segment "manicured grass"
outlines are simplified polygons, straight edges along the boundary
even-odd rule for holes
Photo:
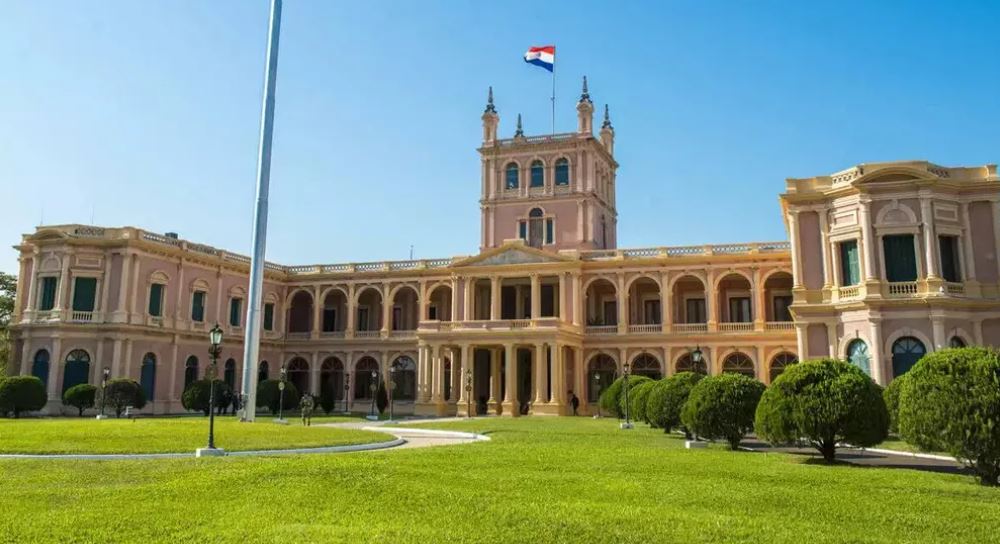
[[[846,542],[998,542],[1000,490],[981,487],[968,477],[907,470],[818,465],[801,456],[726,451],[721,449],[684,450],[682,439],[640,426],[631,431],[618,430],[614,419],[525,418],[517,420],[491,419],[429,425],[433,427],[489,433],[493,441],[445,447],[347,454],[276,457],[81,462],[0,460],[4,507],[0,509],[0,531],[10,541],[142,542],[469,542],[631,542],[841,543]]]
[[[207,443],[208,418],[196,417],[192,418],[169,418],[111,419],[100,421],[91,418],[27,419],[0,419],[0,453],[142,453],[191,452]],[[241,424],[231,416],[222,416],[215,419],[215,438],[216,446],[230,451],[330,446],[391,440],[390,436],[379,433],[316,426],[304,427],[297,420],[290,420],[290,425],[277,425],[268,418],[259,418],[256,424]],[[339,418],[347,422],[355,419]]]

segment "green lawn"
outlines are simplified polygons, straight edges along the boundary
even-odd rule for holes
[[[200,417],[188,418],[169,418],[111,419],[100,421],[91,418],[27,419],[0,419],[0,453],[140,453],[191,452],[207,443],[208,419]],[[276,449],[343,445],[390,440],[389,436],[379,433],[323,427],[303,427],[297,420],[290,420],[290,425],[273,424],[270,418],[260,418],[256,424],[240,424],[232,416],[215,418],[215,446],[231,451],[261,449]],[[334,418],[324,418],[322,422],[331,422]],[[356,421],[349,418],[338,418],[347,421]]]
[[[436,424],[432,427],[487,432],[493,441],[445,447],[346,454],[274,457],[81,462],[20,460],[0,460],[0,485],[4,499],[0,514],[0,533],[8,541],[109,542],[422,542],[573,542],[747,542],[831,543],[854,542],[999,542],[1000,490],[981,487],[970,477],[903,470],[819,465],[801,456],[709,450],[684,450],[683,440],[646,428],[620,432],[614,419],[524,418],[517,420],[495,419]]]

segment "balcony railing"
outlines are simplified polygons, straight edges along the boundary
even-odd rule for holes
[[[299,331],[297,332],[289,332],[285,335],[287,340],[306,340],[310,338],[311,334],[310,332],[303,332]]]
[[[618,329],[617,325],[599,325],[595,326],[586,326],[586,334],[597,335],[608,335],[617,334]]]
[[[428,320],[424,320],[419,323],[418,330],[427,332],[442,331],[451,331],[454,327],[454,323],[450,321]]]
[[[754,329],[754,322],[720,322],[717,329],[721,332],[752,332]]]
[[[632,334],[643,334],[658,333],[662,332],[662,325],[658,324],[632,324],[628,326],[628,332]]]
[[[790,321],[770,321],[765,323],[765,330],[772,331],[794,330],[794,323]]]
[[[341,339],[345,337],[346,331],[323,331],[319,334],[323,338]]]
[[[355,331],[355,338],[380,338],[380,330],[364,330],[362,331]]]
[[[44,322],[54,320],[59,318],[59,311],[55,310],[37,310],[34,315],[34,322]]]
[[[843,286],[838,288],[838,296],[841,300],[858,298],[860,295],[860,286],[856,285],[852,286]]]
[[[683,324],[674,324],[671,331],[678,334],[695,334],[708,332],[707,323],[687,323]]]
[[[961,296],[965,294],[965,287],[963,283],[949,282],[944,284],[945,291],[948,295],[957,296]]]
[[[75,310],[71,312],[71,321],[78,323],[85,323],[94,321],[94,312],[82,311],[75,311]]]
[[[898,297],[903,298],[916,296],[918,292],[918,285],[916,281],[911,281],[907,282],[887,282],[887,296],[892,297]]]
[[[394,330],[390,332],[390,338],[395,339],[408,339],[416,337],[416,330]]]

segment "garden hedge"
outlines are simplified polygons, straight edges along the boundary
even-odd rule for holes
[[[210,389],[211,382],[206,379],[202,379],[191,383],[182,395],[182,405],[185,409],[193,411],[201,411],[205,416],[209,415],[209,400],[211,392]],[[225,407],[231,401],[232,395],[231,389],[224,381],[216,379],[214,382],[215,389],[214,394],[214,406],[216,409]]]
[[[0,413],[5,414],[12,413],[15,418],[26,412],[41,410],[47,402],[47,396],[43,382],[35,376],[12,376],[0,379]]]
[[[652,389],[660,381],[651,379],[643,381],[630,390],[630,416],[632,420],[648,423],[646,410],[648,395]]]
[[[104,388],[104,407],[112,409],[116,417],[120,418],[126,407],[131,406],[137,409],[143,408],[147,402],[145,394],[140,384],[134,380],[126,378],[110,379]]]
[[[689,429],[683,426],[681,419],[681,411],[689,396],[691,389],[706,376],[699,373],[689,372],[680,372],[658,382],[652,389],[648,396],[646,412],[647,418],[654,428],[663,428],[664,432],[668,433],[679,426],[690,439]]]
[[[755,413],[765,386],[755,379],[736,373],[726,373],[720,375],[707,377],[696,384],[691,391],[689,397],[682,410],[681,418],[685,426],[698,436],[713,439],[725,439],[732,450],[736,450],[744,436],[753,430]]]
[[[258,384],[257,397],[256,399],[257,407],[267,407],[272,414],[278,414],[279,410],[279,401],[284,411],[293,410],[297,408],[300,400],[300,395],[293,383],[285,381],[285,386],[284,395],[280,395],[279,380],[264,380]]]
[[[899,433],[899,400],[902,387],[908,374],[904,374],[893,379],[883,392],[883,397],[889,414],[890,420],[889,431],[892,433]]]
[[[624,418],[624,389],[623,387],[624,379],[619,377],[603,390],[599,399],[599,405],[601,409],[620,418]],[[639,385],[643,382],[650,381],[650,377],[629,375],[629,395]]]
[[[78,414],[81,418],[85,410],[94,407],[97,399],[97,387],[90,384],[78,384],[68,389],[63,393],[62,400],[63,405],[73,407],[78,410]]]

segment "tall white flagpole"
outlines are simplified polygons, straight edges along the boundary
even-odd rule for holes
[[[551,106],[552,112],[551,118],[552,134],[554,137],[555,131],[555,77],[554,68],[555,54],[555,50],[553,47],[553,54],[552,77],[552,83]]]
[[[256,203],[252,241],[252,254],[250,266],[249,303],[247,308],[242,385],[242,395],[243,421],[255,421],[256,407],[257,373],[261,322],[261,293],[263,286],[263,272],[265,260],[269,184],[272,144],[276,79],[282,0],[271,0],[265,79],[257,170]]]

